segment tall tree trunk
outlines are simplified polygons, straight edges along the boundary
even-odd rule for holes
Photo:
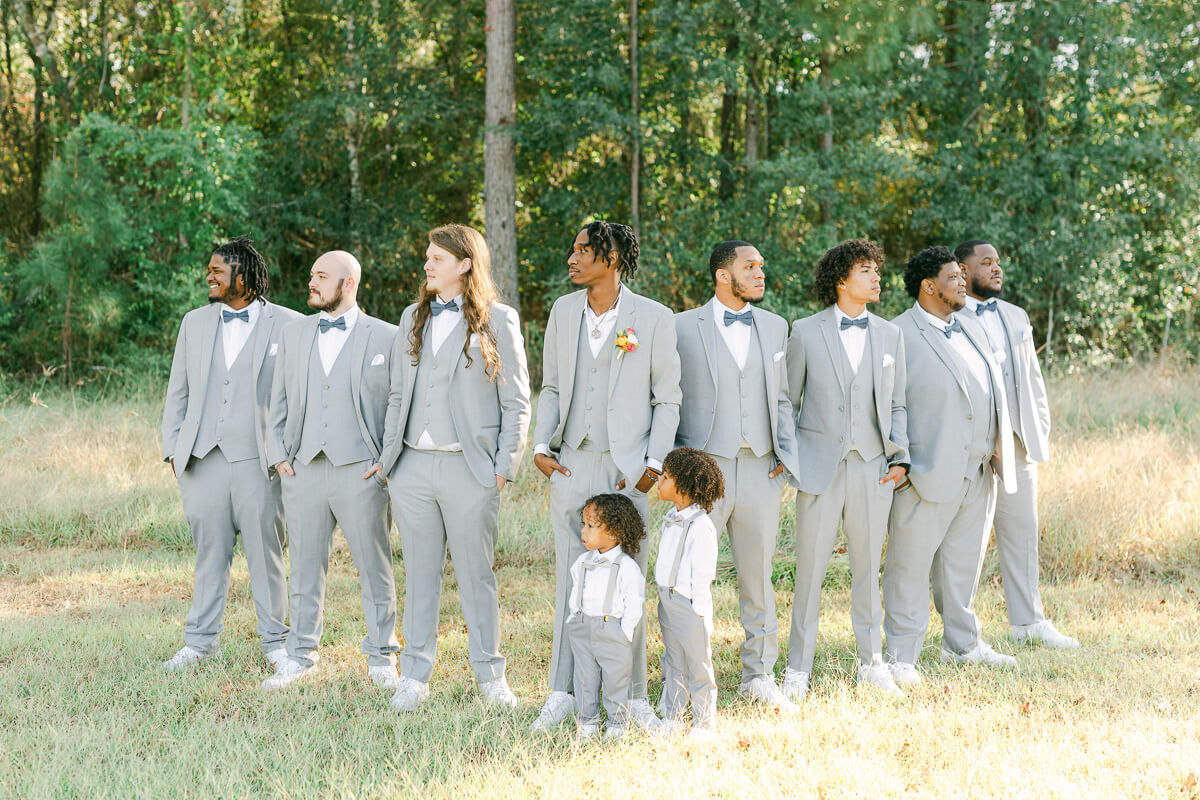
[[[735,132],[737,117],[737,92],[736,79],[727,77],[723,93],[720,121],[720,146],[721,158],[718,194],[720,200],[729,200],[734,194],[734,180],[733,167],[735,156]],[[732,61],[739,51],[739,38],[735,33],[726,38],[725,52],[727,61]]]
[[[44,100],[45,86],[41,58],[35,53],[31,53],[30,58],[33,64],[34,84],[33,137],[30,171],[31,219],[31,235],[34,239],[40,235],[42,222],[40,203],[40,192],[44,167],[45,147],[45,117]]]
[[[830,231],[832,240],[836,241],[838,237],[838,221],[834,218],[832,201],[833,183],[832,179],[834,142],[833,133],[833,114],[830,94],[832,90],[832,79],[830,73],[830,58],[828,49],[822,51],[819,61],[820,71],[820,82],[823,92],[822,114],[824,118],[824,131],[821,138],[821,151],[823,155],[824,167],[828,179],[820,189],[820,223]]]
[[[638,48],[639,41],[638,22],[638,0],[629,0],[629,46],[631,77],[632,123],[630,176],[631,224],[636,234],[640,235],[640,155],[641,145],[640,122],[640,90]]]
[[[494,277],[502,299],[515,309],[520,310],[515,209],[516,197],[514,129],[516,122],[515,61],[515,0],[486,0],[486,47],[484,192],[485,228],[492,257]]]
[[[759,93],[758,58],[757,54],[751,54],[747,60],[748,87],[745,114],[745,162],[748,168],[754,168],[759,160],[760,114]]]
[[[193,6],[194,0],[183,0],[184,49],[184,83],[181,112],[181,124],[186,131],[190,126],[190,109],[193,84],[192,68],[193,14]]]
[[[350,185],[349,190],[349,206],[347,210],[351,252],[358,258],[363,258],[359,216],[362,204],[361,164],[357,137],[358,133],[358,113],[355,95],[359,90],[359,59],[355,40],[356,30],[354,14],[349,14],[346,21],[345,34],[348,61],[346,85],[347,98],[343,106],[343,110]]]

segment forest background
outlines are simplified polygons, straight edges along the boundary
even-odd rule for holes
[[[935,0],[520,0],[178,0],[2,0],[0,21],[0,376],[46,376],[73,385],[165,372],[180,316],[206,298],[200,275],[213,245],[250,232],[270,261],[273,300],[302,309],[310,262],[326,249],[351,249],[365,265],[363,304],[370,313],[395,321],[419,284],[428,228],[455,220],[489,228],[505,298],[521,308],[534,369],[552,300],[567,290],[564,253],[576,230],[593,216],[633,223],[642,237],[642,268],[633,286],[678,310],[708,299],[707,253],[720,238],[745,238],[758,244],[768,262],[767,306],[792,319],[816,310],[810,275],[818,255],[838,240],[863,235],[883,242],[890,266],[881,313],[890,316],[906,306],[899,267],[916,249],[980,236],[996,243],[1005,262],[1007,296],[1029,309],[1045,362],[1071,369],[1178,350],[1195,357],[1200,223],[1200,5],[1186,0],[1107,2]]]

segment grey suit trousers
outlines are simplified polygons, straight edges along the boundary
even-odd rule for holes
[[[601,691],[609,725],[625,725],[631,697],[631,681],[634,665],[633,645],[625,636],[619,620],[580,614],[565,624],[573,659],[573,675],[575,695],[580,708],[578,717],[580,724],[598,723],[600,718]]]
[[[505,660],[499,651],[500,635],[498,588],[493,568],[498,529],[499,492],[495,485],[483,487],[473,475],[463,453],[431,452],[405,448],[388,483],[403,554],[406,590],[403,626],[405,645],[398,659],[401,673],[420,682],[429,682],[436,656],[440,599],[447,548],[455,570],[468,637],[468,655],[478,683],[488,683],[504,676]]]
[[[361,648],[371,666],[393,665],[399,645],[395,635],[396,598],[389,540],[388,496],[382,480],[376,477],[361,479],[373,462],[369,460],[335,467],[322,453],[308,464],[292,463],[296,476],[283,476],[283,503],[287,513],[291,572],[290,610],[292,627],[287,643],[289,658],[311,666],[321,638],[327,576],[335,523],[341,527],[359,575],[367,633]]]
[[[1038,464],[1027,460],[1027,452],[1019,437],[1014,437],[1014,450],[1017,484],[1016,493],[1009,494],[1002,491],[998,493],[993,526],[996,537],[999,564],[1010,624],[1015,625],[1028,625],[1044,620],[1045,616],[1039,589],[1039,571]]]
[[[882,587],[886,643],[885,656],[888,661],[915,663],[921,652],[929,622],[929,597],[931,585],[934,603],[943,621],[943,649],[962,655],[977,646],[981,626],[972,608],[995,504],[997,480],[990,466],[982,465],[971,478],[965,479],[957,496],[948,503],[923,501],[912,486],[895,492],[889,522],[889,536]]]
[[[773,677],[778,651],[778,623],[772,579],[773,568],[772,561],[776,548],[781,500],[786,472],[772,479],[767,476],[775,466],[774,455],[755,456],[751,450],[744,448],[732,459],[713,456],[723,473],[725,484],[725,496],[715,504],[709,516],[718,532],[726,528],[739,586],[739,611],[745,637],[740,649],[744,683],[760,676]]]
[[[284,539],[283,509],[279,481],[270,481],[263,475],[258,458],[230,463],[218,447],[201,459],[192,459],[190,467],[178,476],[182,503],[196,549],[193,600],[186,622],[184,643],[201,653],[207,653],[217,644],[228,593],[231,563],[237,535],[241,533],[263,652],[268,653],[282,646],[287,636],[287,587],[282,550]]]
[[[550,507],[555,540],[556,591],[555,600],[555,618],[550,673],[550,690],[572,692],[574,674],[573,657],[567,638],[566,619],[569,612],[569,596],[572,589],[570,567],[585,550],[581,538],[581,512],[586,499],[595,494],[616,492],[615,487],[624,477],[614,463],[609,453],[590,449],[586,440],[579,451],[565,444],[557,460],[572,473],[569,478],[556,471],[551,476]],[[634,633],[631,695],[634,700],[646,698],[646,661],[645,618],[644,614]],[[648,517],[648,497],[627,485],[621,492],[631,499],[645,522]],[[634,559],[645,576],[650,542],[644,539]]]
[[[837,466],[829,488],[819,496],[797,492],[795,533],[796,551],[795,595],[789,643],[788,666],[795,671],[811,674],[818,628],[821,589],[841,521],[845,530],[851,575],[851,621],[860,662],[870,664],[876,654],[882,654],[881,637],[882,610],[879,571],[892,496],[892,482],[881,486],[879,481],[887,471],[886,458],[882,455],[865,462],[857,451],[851,451]]]
[[[690,599],[659,586],[658,613],[664,649],[661,661],[663,678],[662,709],[665,718],[680,720],[691,698],[693,726],[710,726],[715,720],[717,689],[711,656],[710,634],[703,618],[693,610]]]

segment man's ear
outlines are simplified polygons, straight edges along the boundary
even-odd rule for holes
[[[722,284],[726,284],[730,282],[730,272],[724,268],[716,269],[715,276],[716,282]]]
[[[463,259],[458,268],[457,274],[460,276],[464,275],[471,270],[472,266],[471,258],[467,258]]]

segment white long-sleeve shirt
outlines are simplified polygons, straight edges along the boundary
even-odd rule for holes
[[[633,557],[625,557],[621,548],[617,546],[603,553],[590,550],[577,558],[570,569],[571,581],[571,591],[569,595],[569,619],[582,612],[589,616],[603,616],[611,569],[619,569],[610,615],[620,620],[622,630],[628,640],[632,642],[635,630],[644,613],[645,595],[645,579]],[[582,603],[578,599],[580,594],[576,589],[583,580]],[[586,568],[588,563],[597,564],[592,568]]]
[[[681,544],[683,548],[682,558],[674,587],[674,592],[690,599],[694,610],[705,620],[710,629],[713,615],[711,584],[716,575],[718,540],[716,529],[708,515],[699,505],[693,505],[681,511],[671,511],[664,519],[655,572],[655,579],[661,593],[669,592],[671,572]],[[682,536],[686,520],[691,521],[686,537]]]

